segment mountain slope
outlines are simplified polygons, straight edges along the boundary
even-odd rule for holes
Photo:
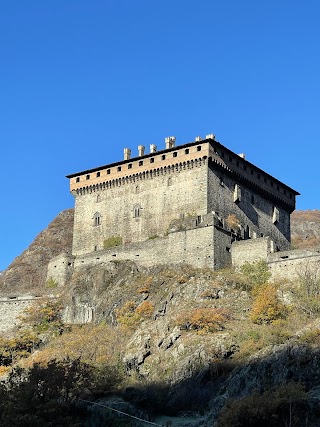
[[[13,261],[7,269],[0,275],[0,290],[2,295],[9,293],[30,291],[34,290],[38,293],[44,285],[48,262],[54,257],[63,252],[71,252],[72,244],[73,220],[74,209],[69,209],[62,212],[50,223],[48,227],[39,234],[25,251]]]

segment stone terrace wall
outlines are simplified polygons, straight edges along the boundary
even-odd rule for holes
[[[252,239],[241,241],[237,241],[233,243],[231,248],[232,258],[232,263],[234,267],[238,268],[246,262],[250,263],[256,261],[260,259],[267,261],[268,256],[271,251],[271,240],[267,237],[262,238]]]
[[[150,266],[159,264],[178,263],[186,262],[196,267],[206,267],[213,268],[214,262],[214,249],[213,245],[214,239],[214,234],[216,230],[214,226],[207,227],[172,233],[165,237],[160,237],[142,242],[119,246],[107,250],[97,251],[93,253],[77,256],[74,263],[74,268],[77,269],[94,264],[110,262],[111,261],[131,260],[145,266]]]
[[[315,251],[303,250],[292,250],[294,251],[289,251],[273,253],[268,256],[268,262],[273,278],[286,279],[294,280],[294,279],[298,278],[299,274],[304,274],[308,269],[314,270],[320,273],[320,250]]]

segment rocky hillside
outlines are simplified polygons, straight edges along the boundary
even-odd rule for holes
[[[291,228],[292,244],[294,248],[309,249],[316,246],[320,246],[320,210],[308,210],[304,211],[295,211],[291,216]]]
[[[51,222],[47,228],[40,233],[26,250],[12,262],[10,266],[0,275],[0,291],[2,295],[10,294],[29,291],[34,291],[38,294],[43,289],[46,275],[48,262],[54,257],[63,252],[71,252],[72,243],[73,221],[73,209],[69,209],[62,212]]]
[[[0,349],[0,367],[7,372],[15,365],[31,366],[35,361],[49,366],[51,361],[75,361],[90,369],[89,383],[97,385],[85,388],[79,383],[74,392],[77,397],[107,404],[126,413],[153,421],[158,425],[212,427],[247,426],[250,418],[252,427],[300,426],[315,427],[319,425],[320,380],[320,282],[315,277],[307,292],[303,292],[303,283],[290,283],[264,284],[268,277],[267,266],[262,263],[250,271],[239,273],[229,270],[214,272],[210,270],[192,268],[187,265],[174,266],[170,265],[145,268],[134,263],[114,260],[107,265],[99,264],[92,268],[84,268],[74,273],[69,283],[63,288],[50,288],[50,293],[56,293],[56,299],[39,300],[29,313],[31,333],[26,333],[28,326],[16,331],[15,344],[2,338]],[[10,266],[0,278],[1,292],[36,291],[44,290],[44,280],[48,261],[59,253],[71,250],[73,209],[61,213]],[[294,213],[292,220],[292,233],[297,245],[314,242],[319,238],[320,213],[316,211]],[[109,421],[103,425],[139,426],[144,424],[121,419],[113,423]],[[86,423],[74,425],[101,425],[101,413],[94,413],[98,420],[93,422],[85,411]],[[8,418],[11,422],[16,410],[14,399],[12,412]],[[28,410],[25,406],[21,411],[23,418]],[[48,425],[38,420],[34,425]],[[53,407],[57,409],[57,401],[53,399]],[[73,374],[72,384],[77,382]]]

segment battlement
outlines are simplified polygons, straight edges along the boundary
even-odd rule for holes
[[[72,255],[76,257],[106,250],[111,240],[125,245],[146,242],[154,236],[165,237],[173,231],[190,229],[190,225],[196,227],[195,233],[200,233],[201,223],[215,227],[219,232],[214,233],[215,245],[213,266],[222,265],[220,261],[228,263],[230,247],[234,239],[248,239],[264,236],[270,236],[278,250],[288,249],[290,241],[290,213],[295,209],[295,198],[299,193],[247,161],[244,154],[236,154],[218,142],[213,134],[208,134],[204,140],[198,135],[193,142],[177,146],[175,137],[171,136],[165,139],[165,149],[158,151],[155,144],[150,144],[150,152],[146,154],[144,145],[138,145],[138,156],[131,158],[131,148],[124,148],[124,159],[118,162],[68,175],[70,182],[70,189],[75,198],[74,230]],[[66,260],[58,266],[67,271],[72,260]],[[217,213],[213,222],[203,220],[212,212]],[[234,223],[232,233],[230,227],[225,227],[231,217]],[[53,270],[60,273],[57,265]]]

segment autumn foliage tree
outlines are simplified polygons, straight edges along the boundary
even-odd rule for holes
[[[224,329],[224,326],[227,320],[230,319],[230,313],[228,310],[216,308],[196,308],[191,310],[184,310],[177,316],[176,321],[179,326],[187,330],[193,330],[199,333],[207,333],[219,331]]]
[[[271,323],[274,321],[285,317],[287,313],[287,309],[285,305],[281,303],[277,295],[277,290],[276,286],[272,284],[269,284],[262,287],[259,291],[255,299],[249,316],[253,323],[261,324],[264,323]]]

